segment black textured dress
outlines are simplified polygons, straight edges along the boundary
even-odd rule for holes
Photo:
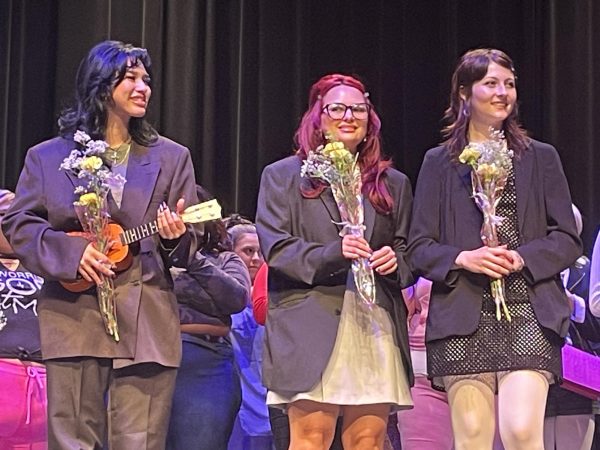
[[[496,319],[496,308],[489,285],[484,291],[480,321],[477,329],[473,334],[465,336],[455,336],[427,343],[428,374],[436,388],[443,388],[440,377],[448,375],[457,375],[525,369],[543,370],[552,373],[557,380],[561,379],[562,373],[561,351],[562,339],[551,330],[541,327],[536,318],[530,302],[525,279],[520,273],[513,273],[505,278],[505,294],[507,306],[512,318],[511,323],[502,315],[501,321]],[[515,249],[520,245],[519,226],[517,216],[517,204],[514,171],[511,167],[506,187],[497,208],[497,214],[504,219],[498,229],[498,236],[501,243],[507,245],[509,249]]]

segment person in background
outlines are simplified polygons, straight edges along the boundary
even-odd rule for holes
[[[93,47],[83,59],[78,69],[73,103],[62,112],[59,120],[60,136],[37,145],[28,151],[16,190],[16,197],[2,223],[2,228],[16,255],[30,271],[44,277],[45,283],[39,295],[38,308],[42,351],[48,376],[48,446],[53,450],[102,448],[106,443],[112,449],[164,449],[177,367],[181,358],[181,343],[177,305],[168,268],[172,265],[184,265],[195,253],[200,230],[183,222],[180,216],[185,202],[196,203],[195,176],[188,149],[162,136],[144,119],[151,95],[151,60],[145,49],[115,41],[104,41]],[[73,204],[78,198],[74,190],[83,183],[71,173],[59,169],[76,145],[74,134],[83,131],[94,140],[104,140],[108,145],[101,157],[113,173],[125,176],[127,181],[123,189],[111,188],[107,201],[111,220],[128,229],[156,222],[158,233],[144,237],[129,248],[131,263],[128,269],[115,273],[112,261],[84,236],[68,234],[83,231]],[[112,277],[120,338],[118,342],[106,331],[100,311],[96,286],[103,283],[103,277]],[[91,283],[92,287],[82,292],[70,292],[59,281],[75,281],[80,277]]]
[[[581,255],[582,247],[573,216],[568,185],[556,150],[550,145],[528,138],[518,123],[516,76],[511,58],[498,49],[478,49],[465,52],[453,73],[449,107],[446,111],[445,142],[427,152],[418,178],[410,233],[409,258],[416,272],[433,282],[427,324],[427,371],[435,386],[447,390],[456,449],[488,449],[492,447],[497,409],[500,435],[506,449],[542,449],[544,413],[548,387],[562,378],[561,349],[569,325],[570,307],[558,275]],[[508,148],[514,152],[506,184],[495,214],[503,219],[497,228],[500,246],[490,247],[482,244],[481,233],[483,217],[473,198],[469,165],[459,163],[459,156],[468,143],[475,146],[490,139],[491,129],[504,132]],[[496,317],[496,306],[491,294],[490,280],[504,279],[506,303],[512,320]],[[495,392],[498,396],[498,408],[494,401]]]
[[[547,400],[544,427],[544,450],[591,450],[595,427],[593,409],[593,400],[554,384],[550,387]],[[573,265],[563,271],[561,275],[564,287],[572,307],[571,322],[567,339],[568,344],[585,351],[592,353],[589,342],[600,342],[600,334],[590,335],[588,330],[599,327],[599,321],[587,312],[586,302],[589,286],[589,259],[583,254]],[[582,234],[583,222],[580,210],[573,204],[572,207],[578,233]]]
[[[592,252],[591,265],[589,273],[589,297],[587,297],[587,303],[588,311],[594,318],[600,318],[600,231],[598,231]],[[592,350],[596,355],[600,356],[600,343],[590,340],[591,337],[600,335],[600,326],[597,321],[590,320],[592,318],[587,318],[583,325],[593,325],[587,328],[588,341]],[[600,403],[596,400],[594,409],[595,415],[595,424],[594,449],[600,449]]]
[[[421,277],[414,285],[402,291],[408,311],[408,331],[412,364],[415,377],[415,382],[411,392],[415,408],[398,412],[398,428],[403,450],[453,450],[453,438],[447,394],[438,390],[433,389],[427,377],[427,362],[425,340],[426,323],[431,293],[431,281]]]
[[[250,298],[250,280],[246,266],[240,257],[232,251],[229,238],[223,221],[219,219],[205,223],[204,240],[194,258],[185,269],[171,268],[176,296],[178,301],[182,335],[182,362],[178,370],[166,447],[171,450],[226,450],[227,446],[242,399],[239,375],[235,365],[233,348],[229,337],[232,321],[230,316],[243,310]],[[196,186],[199,201],[209,201],[213,196],[200,186]]]
[[[598,231],[592,253],[590,275],[589,298],[589,309],[592,314],[597,317],[600,317],[600,231]]]
[[[230,335],[234,346],[235,360],[242,380],[242,402],[229,443],[229,450],[245,449],[250,450],[270,450],[274,448],[273,438],[266,403],[266,390],[261,381],[261,369],[264,335],[264,328],[254,320],[251,298],[240,313],[232,316],[233,323]],[[244,262],[248,270],[253,287],[255,280],[256,274],[264,264],[264,259],[261,252],[255,226],[252,222],[234,213],[227,219],[227,230],[230,237],[233,250]]]
[[[412,195],[409,178],[394,169],[381,153],[380,120],[363,84],[354,77],[330,73],[314,83],[310,91],[308,106],[295,136],[297,153],[267,166],[262,173],[257,206],[256,221],[261,248],[269,267],[268,295],[269,301],[263,365],[263,381],[268,389],[267,404],[287,410],[289,419],[291,439],[290,449],[327,449],[333,440],[338,416],[343,416],[342,442],[345,448],[383,448],[389,415],[399,408],[411,408],[410,387],[412,380],[406,323],[406,310],[399,289],[412,284],[412,273],[405,259]],[[326,137],[343,143],[357,158],[363,182],[362,189],[366,229],[363,237],[355,236],[345,227],[340,238],[340,214],[330,189],[317,179],[301,177],[301,167],[309,152],[326,143]],[[367,258],[374,272],[376,288],[375,305],[367,305],[357,294],[350,263],[357,258]]]
[[[0,413],[0,448],[4,450],[17,450],[21,449],[40,450],[47,450],[46,373],[42,360],[37,312],[39,292],[44,282],[43,278],[29,272],[14,255],[13,250],[0,230]],[[0,222],[14,198],[14,193],[0,188]]]

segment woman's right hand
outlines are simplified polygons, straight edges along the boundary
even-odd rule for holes
[[[500,279],[510,274],[514,269],[513,258],[506,246],[492,247],[483,246],[477,249],[468,251],[462,251],[455,260],[455,264],[461,268],[471,272],[484,274],[495,279]]]
[[[362,237],[356,236],[349,234],[343,235],[342,244],[342,253],[344,257],[351,260],[361,258],[370,258],[372,251],[367,241]]]
[[[104,276],[109,277],[114,277],[115,273],[111,269],[113,265],[106,255],[96,249],[93,243],[89,243],[85,249],[80,261],[78,271],[86,281],[95,283],[97,285],[101,284]]]

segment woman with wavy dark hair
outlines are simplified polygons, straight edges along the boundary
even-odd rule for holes
[[[195,252],[198,234],[178,216],[186,201],[196,203],[195,177],[188,149],[159,135],[144,120],[151,94],[151,62],[146,50],[116,41],[104,41],[92,48],[79,66],[74,102],[60,117],[60,136],[37,145],[28,151],[13,205],[3,221],[2,228],[18,256],[31,271],[44,277],[46,281],[39,297],[39,319],[43,356],[47,367],[48,385],[48,444],[51,449],[103,448],[107,438],[111,449],[164,449],[176,372],[182,356],[177,305],[168,271],[171,264],[184,265]],[[111,219],[127,229],[158,221],[158,234],[141,233],[139,243],[130,245],[131,263],[128,269],[117,273],[108,257],[84,236],[69,233],[82,230],[73,203],[78,198],[74,191],[84,181],[58,168],[76,146],[72,134],[82,130],[93,138],[106,141],[108,147],[103,154],[104,163],[127,180],[124,188],[111,188],[108,200]],[[81,292],[71,292],[58,282],[82,278],[94,285],[101,285],[103,277],[113,277],[120,339],[117,343],[105,330],[95,287]]]
[[[561,380],[561,348],[569,323],[570,309],[559,276],[560,272],[574,262],[581,253],[581,244],[575,225],[567,182],[556,150],[550,145],[528,138],[518,123],[516,78],[512,61],[502,50],[477,48],[462,55],[452,78],[450,105],[445,115],[448,125],[443,131],[446,141],[427,152],[418,179],[410,234],[409,255],[413,268],[433,282],[427,324],[427,371],[435,387],[447,390],[456,449],[492,449],[495,421],[494,394],[498,393],[498,419],[500,435],[506,449],[543,449],[544,410],[549,384]],[[476,145],[489,139],[491,130],[503,131],[509,148],[513,151],[507,182],[497,208],[497,215],[503,218],[497,229],[501,245],[496,247],[483,246],[481,235],[483,218],[472,197],[470,166],[459,163],[458,156],[467,144]],[[505,279],[506,303],[512,320],[497,319],[489,279]]]
[[[343,415],[342,441],[345,448],[383,448],[389,412],[412,405],[409,391],[412,378],[406,328],[406,312],[400,289],[413,281],[405,257],[412,196],[410,184],[406,176],[390,167],[391,163],[383,158],[380,146],[380,121],[363,84],[354,77],[332,74],[323,77],[312,86],[307,110],[296,133],[297,153],[265,168],[261,179],[256,224],[262,251],[269,266],[268,279],[269,312],[266,322],[266,342],[263,363],[263,379],[268,389],[267,403],[287,410],[290,423],[291,449],[328,449],[332,441],[338,416]],[[353,154],[357,154],[363,183],[363,198],[366,230],[363,238],[340,232],[340,214],[329,186],[317,180],[301,177],[300,169],[309,152],[326,142],[325,135],[343,143]],[[350,269],[351,261],[360,257],[368,258],[375,274],[377,296],[375,305],[369,307],[358,298]]]

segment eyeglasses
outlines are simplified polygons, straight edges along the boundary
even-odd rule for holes
[[[350,105],[346,105],[342,103],[332,103],[324,106],[322,112],[326,113],[331,119],[336,120],[342,120],[345,116],[348,109],[350,109],[352,115],[355,119],[360,120],[364,120],[368,119],[370,109],[370,105],[366,103],[359,103]]]

